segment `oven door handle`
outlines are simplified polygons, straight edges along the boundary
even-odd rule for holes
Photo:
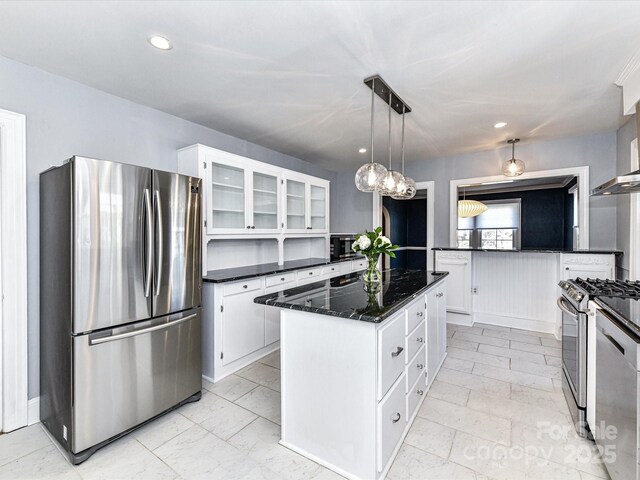
[[[569,304],[568,305],[564,297],[559,297],[557,300],[557,304],[560,309],[564,312],[576,319],[578,318],[578,311],[574,309],[574,311],[571,311],[570,308],[574,308]]]

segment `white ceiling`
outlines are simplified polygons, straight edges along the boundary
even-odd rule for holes
[[[622,122],[621,92],[613,83],[640,49],[640,2],[202,2],[4,2],[0,2],[0,54],[250,141],[337,170],[356,168],[368,156],[356,153],[358,148],[369,144],[370,91],[361,80],[378,72],[414,110],[407,117],[407,160],[424,159],[470,151],[493,149],[512,136],[528,141],[617,129]],[[386,110],[381,100],[376,100],[376,148],[381,162],[388,155]],[[169,37],[175,46],[169,53],[155,50],[146,43],[147,36],[158,33]],[[502,131],[492,128],[496,121],[509,122]],[[394,136],[400,127],[399,117],[393,113]]]

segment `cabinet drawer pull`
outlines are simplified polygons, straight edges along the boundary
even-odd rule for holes
[[[404,349],[404,348],[399,346],[396,351],[391,353],[392,358],[393,357],[396,357],[400,355]]]
[[[424,341],[422,337],[419,337],[415,340],[419,343],[423,343]]]
[[[423,315],[423,312],[418,312],[415,314],[419,317],[423,317],[424,313]]]
[[[421,396],[424,394],[424,391],[419,389],[419,390],[416,391],[417,394]]]
[[[281,281],[285,281],[285,278],[283,277],[281,277]]]
[[[313,272],[310,272],[307,274],[312,275],[313,275]]]
[[[248,287],[248,285],[243,285],[243,289],[247,289]]]
[[[418,369],[422,370],[424,367],[424,365],[422,364],[418,364],[416,365]]]
[[[401,415],[400,413],[396,413],[392,419],[393,424],[394,423],[396,423],[401,419]]]
[[[246,229],[250,229],[252,227],[250,226],[246,226]]]

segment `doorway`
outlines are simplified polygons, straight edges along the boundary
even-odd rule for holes
[[[424,270],[428,268],[427,263],[428,254],[427,249],[427,208],[428,202],[426,190],[419,190],[412,200],[396,200],[390,197],[382,197],[382,219],[383,234],[400,247],[395,251],[396,258],[384,256],[384,269],[397,268],[416,270]]]
[[[28,425],[27,318],[27,282],[26,197],[26,120],[24,115],[0,109],[0,257],[2,261],[0,265],[0,291],[2,298],[0,305],[0,432],[7,432]]]

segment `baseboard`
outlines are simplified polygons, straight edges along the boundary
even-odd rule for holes
[[[32,425],[40,421],[39,415],[40,417],[40,397],[36,397],[28,400],[28,413],[27,424]]]
[[[463,314],[460,313],[447,311],[447,323],[455,324],[457,325],[472,326],[474,322],[474,318],[473,315]]]
[[[526,318],[509,316],[486,312],[474,312],[474,323],[479,323],[492,325],[526,330],[538,332],[542,333],[555,334],[555,322],[547,322]]]

